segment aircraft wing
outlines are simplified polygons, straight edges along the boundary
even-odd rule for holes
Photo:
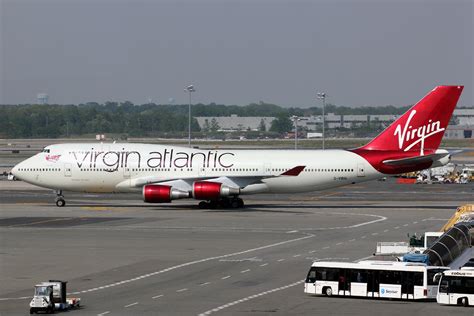
[[[198,181],[211,181],[225,184],[231,187],[239,188],[243,188],[251,184],[258,183],[265,179],[286,176],[297,176],[304,170],[305,166],[295,166],[295,167],[284,172],[278,175],[270,175],[266,174],[254,175],[246,175],[240,176],[236,175],[228,176],[222,176],[218,177],[214,176],[185,177],[175,178],[165,178],[157,176],[148,176],[131,179],[131,186],[137,187],[141,187],[148,184],[160,184],[169,185],[174,187],[189,190],[192,186],[193,182]]]

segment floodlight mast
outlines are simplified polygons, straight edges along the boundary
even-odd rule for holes
[[[317,98],[322,100],[322,117],[323,121],[322,126],[322,148],[324,151],[325,147],[325,100],[327,96],[326,93],[322,92],[317,92]]]
[[[196,91],[193,85],[188,85],[184,90],[184,91],[189,93],[189,98],[188,117],[188,146],[191,147],[191,107],[192,101],[191,103],[192,93]]]

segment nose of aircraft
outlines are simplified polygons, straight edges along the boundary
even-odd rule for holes
[[[18,177],[18,165],[20,164],[15,165],[11,170],[11,173],[16,177]]]

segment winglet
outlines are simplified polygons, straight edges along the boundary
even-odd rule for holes
[[[281,175],[288,176],[297,176],[304,170],[305,166],[297,166],[293,168],[292,168],[281,174]]]

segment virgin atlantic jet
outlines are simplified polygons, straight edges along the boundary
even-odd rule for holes
[[[168,203],[176,199],[192,198],[200,201],[200,208],[213,208],[218,206],[234,208],[243,207],[242,195],[265,193],[292,193],[316,191],[377,179],[383,177],[445,165],[451,160],[449,152],[438,148],[464,86],[438,86],[365,146],[356,149],[340,150],[204,150],[162,145],[126,143],[112,143],[57,144],[45,147],[43,151],[15,166],[11,172],[19,179],[38,186],[55,190],[57,206],[62,207],[66,204],[62,191],[94,192],[128,192],[141,191],[145,202],[152,203]]]

